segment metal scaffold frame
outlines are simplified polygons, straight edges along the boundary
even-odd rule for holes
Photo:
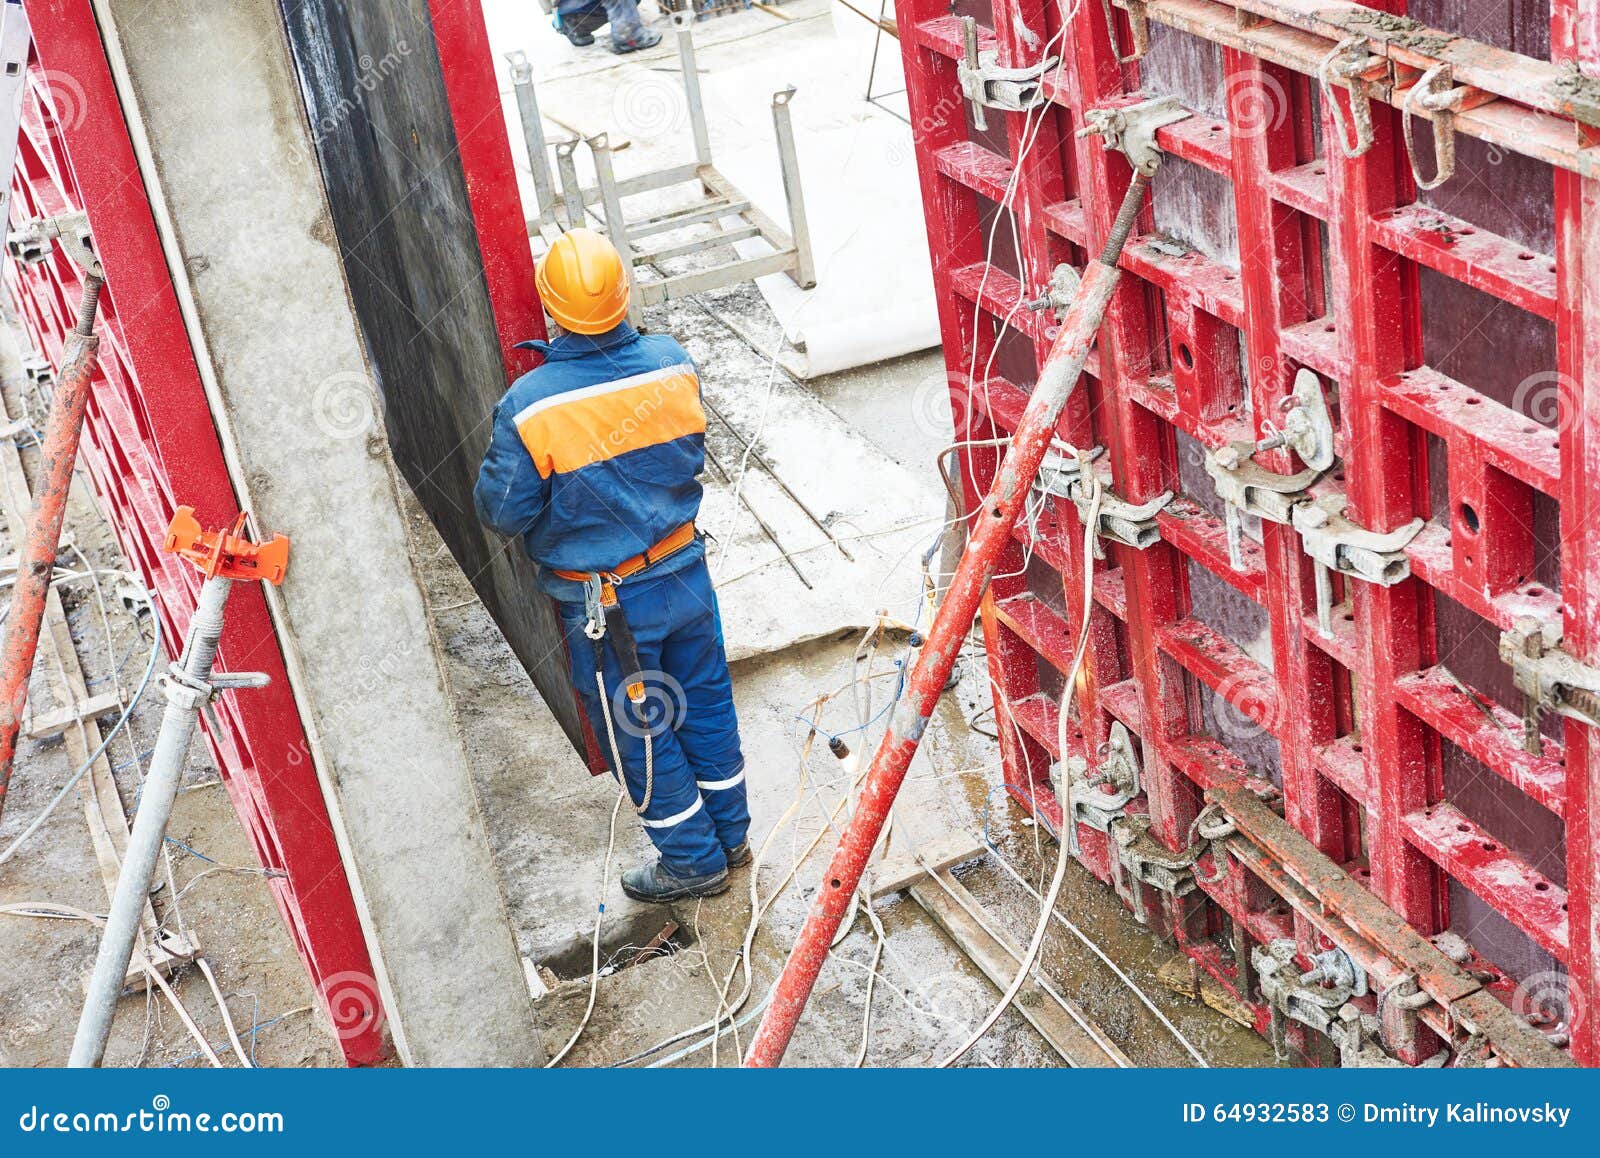
[[[787,230],[756,206],[714,166],[693,38],[694,15],[687,10],[671,14],[688,118],[694,142],[694,160],[620,179],[615,176],[609,135],[604,132],[556,141],[553,174],[531,63],[521,50],[506,54],[537,200],[537,215],[528,220],[528,233],[548,246],[565,230],[586,225],[590,206],[598,206],[605,230],[623,257],[632,288],[629,305],[629,324],[640,327],[646,307],[777,273],[787,274],[802,290],[815,287],[816,279],[789,105],[796,90],[792,86],[773,93],[771,111],[789,219]],[[640,279],[639,269],[750,239],[762,239],[771,251],[652,279]],[[646,217],[629,218],[622,201],[632,195],[697,183],[700,200]],[[583,186],[577,168],[577,147],[581,142],[589,148],[596,179],[594,185]],[[683,230],[702,225],[715,226],[716,232],[701,237],[669,239]]]
[[[1600,637],[1600,525],[1596,525],[1600,320],[1591,319],[1600,272],[1600,4],[1553,0],[1550,61],[1534,60],[1360,5],[1290,0],[1086,0],[1070,9],[1038,0],[902,1],[897,14],[968,510],[977,510],[1055,334],[1044,304],[1104,243],[1132,172],[1124,155],[1076,140],[1087,126],[1150,136],[1165,153],[1231,184],[1239,239],[1238,267],[1160,238],[1147,208],[1119,261],[1125,275],[1057,434],[1066,444],[1105,448],[1089,657],[1077,686],[1067,752],[1057,751],[1058,706],[1082,615],[1082,529],[1066,456],[1035,485],[1039,515],[1021,522],[981,610],[1008,786],[1061,832],[1065,797],[1075,856],[1224,985],[1288,1053],[1309,1064],[1600,1064],[1597,760],[1593,747]],[[1560,421],[1537,422],[1423,361],[1418,271],[1426,269],[1556,325]],[[1556,214],[1556,252],[1543,255],[1417,202],[1417,192],[1451,177],[1457,133],[1548,163]],[[1566,827],[1566,881],[1551,880],[1494,834],[1504,816],[1471,814],[1444,795],[1439,746],[1452,743]],[[1452,887],[1467,890],[1559,963],[1569,991],[1564,1021],[1528,1003],[1518,981],[1448,929]],[[1219,119],[1139,91],[1151,22],[1217,45],[1230,110],[1283,109],[1283,117]],[[1523,701],[1504,704],[1462,682],[1437,656],[1433,600],[1449,598],[1491,625]],[[1272,663],[1261,663],[1194,612],[1192,571],[1217,578],[1264,613]],[[1204,704],[1221,704],[1278,745],[1282,784],[1272,782],[1207,725]],[[1537,494],[1560,504],[1560,591],[1536,583],[1531,509]],[[1196,443],[1217,492],[1204,504],[1186,492],[1179,449]],[[1448,448],[1448,502],[1429,500],[1428,441]],[[1434,174],[1419,173],[1412,136],[1433,138]]]

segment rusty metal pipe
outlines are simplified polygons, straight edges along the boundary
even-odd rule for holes
[[[42,443],[41,480],[25,536],[19,550],[18,573],[0,657],[0,814],[3,810],[16,753],[21,723],[61,532],[97,357],[98,339],[92,331],[103,278],[86,273],[77,324],[67,341],[63,366]]]
[[[1116,265],[1149,183],[1148,175],[1135,174],[1101,257],[1087,270],[1051,348],[1005,458],[973,524],[970,537],[905,690],[869,768],[860,801],[824,875],[815,904],[781,974],[744,1064],[753,1067],[774,1067],[780,1063],[841,922],[850,909],[864,870],[964,641],[981,600],[1024,505],[1065,404],[1074,389],[1120,275]]]

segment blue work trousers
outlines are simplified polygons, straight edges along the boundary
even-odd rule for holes
[[[683,569],[657,577],[644,574],[616,586],[618,600],[635,641],[640,675],[621,669],[613,632],[599,642],[606,697],[630,798],[636,807],[646,794],[646,736],[652,749],[653,779],[649,801],[640,818],[666,869],[678,877],[713,873],[726,867],[725,851],[745,841],[750,820],[738,727],[716,598],[704,558]],[[563,601],[559,604],[573,682],[609,765],[616,771],[596,678],[596,643],[584,633],[588,617],[583,604]],[[639,706],[628,699],[627,684],[643,679],[645,700]]]
[[[556,7],[557,13],[566,20],[577,20],[599,14],[598,10],[603,8],[610,26],[610,33],[614,43],[623,44],[637,39],[643,28],[636,0],[560,0]]]

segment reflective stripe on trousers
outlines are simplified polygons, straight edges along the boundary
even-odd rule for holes
[[[745,841],[749,824],[747,793],[736,715],[714,591],[703,559],[683,569],[656,578],[646,573],[617,586],[618,597],[634,637],[645,686],[645,703],[636,706],[626,697],[625,677],[610,646],[603,646],[604,677],[630,797],[635,804],[645,796],[644,735],[653,738],[654,788],[641,821],[668,871],[680,876],[714,872],[725,866],[724,850]],[[573,682],[603,749],[608,747],[594,676],[594,645],[582,632],[586,617],[582,603],[561,603],[561,615]]]

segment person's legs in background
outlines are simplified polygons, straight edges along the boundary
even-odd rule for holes
[[[652,47],[660,42],[661,34],[643,26],[636,0],[603,0],[605,11],[609,19],[612,52],[622,54]]]
[[[576,47],[586,47],[594,43],[593,33],[607,22],[608,16],[605,7],[600,0],[559,0],[555,10],[554,27]]]

